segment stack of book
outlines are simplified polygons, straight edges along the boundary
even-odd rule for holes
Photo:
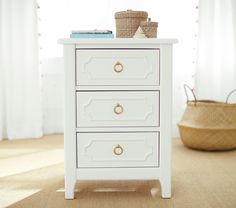
[[[108,30],[75,30],[70,34],[70,38],[114,38],[114,34],[113,36],[112,31]]]

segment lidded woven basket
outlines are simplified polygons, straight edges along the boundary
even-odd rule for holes
[[[135,33],[140,25],[140,22],[145,21],[147,20],[148,14],[146,11],[137,11],[129,10],[125,11],[115,12],[116,28],[116,37],[119,38],[132,38]]]
[[[148,18],[148,21],[142,21],[140,24],[141,27],[145,34],[148,38],[156,38],[157,36],[157,32],[158,22],[151,22],[151,18]]]

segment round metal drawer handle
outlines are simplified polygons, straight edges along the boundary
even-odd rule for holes
[[[114,154],[117,155],[121,155],[123,152],[123,148],[118,144],[113,150]]]
[[[122,105],[118,103],[114,108],[113,110],[115,114],[119,115],[123,113],[123,106]]]
[[[122,64],[120,62],[116,62],[116,64],[114,66],[114,71],[118,73],[122,72],[124,68]]]

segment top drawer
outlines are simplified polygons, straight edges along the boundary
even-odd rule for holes
[[[102,86],[111,85],[115,86],[128,85],[136,85],[151,86],[155,86],[159,85],[159,49],[96,49],[92,50],[88,49],[76,49],[76,84],[85,86],[86,85],[104,85]]]

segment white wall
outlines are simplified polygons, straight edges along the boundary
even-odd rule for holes
[[[195,0],[138,0],[98,0],[100,1],[88,0],[84,1],[80,0],[38,0],[40,7],[39,12],[39,17],[41,18],[39,32],[41,33],[40,44],[42,48],[41,52],[42,80],[42,89],[44,112],[44,129],[46,133],[62,132],[63,120],[63,93],[60,93],[63,89],[62,54],[62,46],[57,44],[57,39],[62,38],[69,37],[71,30],[82,29],[111,29],[115,32],[115,24],[114,13],[117,11],[127,10],[127,9],[148,11],[150,17],[155,21],[159,21],[158,34],[158,38],[177,38],[180,42],[174,46],[173,75],[173,132],[174,136],[178,136],[178,132],[176,124],[180,119],[185,107],[185,98],[182,85],[186,83],[193,85],[193,75],[195,71],[195,66],[196,40],[198,11],[196,7],[199,1]]]

